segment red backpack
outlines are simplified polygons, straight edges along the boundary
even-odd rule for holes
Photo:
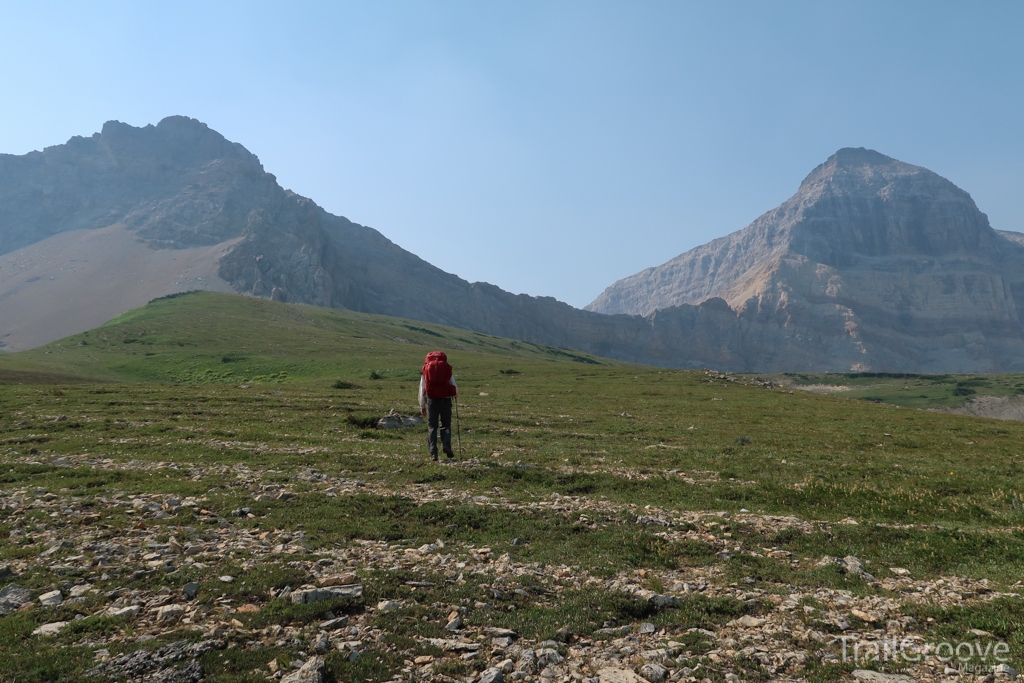
[[[446,354],[440,351],[435,351],[427,354],[421,375],[425,378],[425,392],[427,397],[436,399],[451,397],[456,395],[455,387],[451,386],[450,381],[453,374],[452,367],[448,364]]]

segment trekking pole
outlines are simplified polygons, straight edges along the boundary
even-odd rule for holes
[[[463,457],[463,453],[461,443],[461,425],[459,417],[458,409],[458,405],[457,396],[454,399],[456,413],[457,427],[458,444],[459,448],[459,453],[460,461]]]

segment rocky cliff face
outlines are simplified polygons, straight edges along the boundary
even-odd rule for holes
[[[793,197],[746,228],[612,285],[586,309],[597,312],[643,315],[720,296],[736,312],[738,323],[762,329],[763,349],[757,367],[793,368],[806,362],[836,370],[998,371],[1023,368],[1024,332],[1017,302],[1024,302],[1024,250],[1014,233],[997,233],[966,192],[930,171],[863,149],[842,149],[809,174]],[[778,355],[794,336],[802,340],[785,361]]]
[[[864,150],[842,150],[810,174],[794,197],[747,228],[614,285],[585,312],[550,298],[513,295],[486,283],[470,283],[438,269],[392,243],[375,230],[327,213],[312,201],[282,189],[254,155],[194,119],[172,117],[141,129],[110,121],[100,133],[23,156],[0,155],[0,343],[4,337],[4,291],[25,297],[47,256],[32,261],[33,275],[14,282],[26,266],[4,270],[5,259],[26,263],[23,246],[57,244],[45,254],[76,252],[60,239],[66,232],[116,229],[152,250],[180,253],[183,258],[146,259],[161,266],[162,287],[229,287],[243,294],[442,323],[486,333],[656,365],[747,371],[812,370],[969,370],[1024,369],[1024,342],[1015,302],[1024,294],[1024,246],[992,230],[967,194],[931,172]],[[77,301],[89,301],[90,292],[76,290]],[[128,269],[103,267],[112,277]],[[187,261],[191,272],[172,270]]]
[[[20,156],[0,154],[0,255],[68,230],[100,228],[123,222],[155,246],[182,247],[209,246],[239,235],[254,204],[270,200],[277,182],[264,171],[257,158],[238,144],[230,142],[200,122],[184,117],[169,117],[155,126],[136,128],[113,120],[90,138],[74,137],[68,143]]]

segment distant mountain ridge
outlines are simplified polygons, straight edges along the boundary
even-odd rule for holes
[[[470,283],[437,268],[397,246],[375,230],[328,213],[311,200],[283,189],[252,153],[194,119],[176,116],[142,128],[109,121],[98,134],[21,156],[0,155],[0,342],[12,351],[82,331],[154,297],[187,289],[210,289],[426,321],[626,360],[675,367],[709,366],[725,370],[888,370],[985,371],[1022,368],[1024,341],[1014,302],[1019,297],[1024,247],[992,229],[965,192],[930,172],[867,150],[842,150],[808,176],[794,197],[747,228],[612,286],[585,312],[550,298],[511,294],[486,283]]]

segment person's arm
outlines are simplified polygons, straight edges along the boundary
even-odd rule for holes
[[[421,375],[418,392],[418,401],[421,411],[421,415],[425,415],[426,411],[425,383],[425,378]]]
[[[457,396],[457,386],[453,375],[450,379],[449,384],[450,382],[450,385],[453,389],[452,396]]]

